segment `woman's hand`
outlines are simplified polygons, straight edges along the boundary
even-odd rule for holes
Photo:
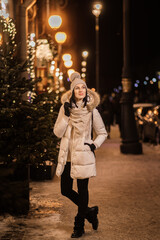
[[[70,106],[70,103],[66,102],[64,104],[64,112],[67,117],[71,116],[70,115],[70,108],[69,110]]]
[[[92,143],[93,144],[85,143],[84,144],[84,145],[88,145],[93,153],[94,153],[94,152],[96,148],[96,146]]]
[[[61,163],[58,163],[56,170],[56,174],[59,178],[61,176],[64,170],[65,165]]]

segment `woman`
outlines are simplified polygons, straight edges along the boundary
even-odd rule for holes
[[[100,104],[100,99],[98,94],[88,89],[86,84],[80,77],[80,73],[75,72],[70,76],[71,85],[70,90],[63,95],[61,99],[62,105],[60,109],[59,114],[54,127],[54,134],[61,139],[60,148],[58,159],[58,163],[56,171],[57,176],[61,176],[61,193],[75,203],[78,207],[78,212],[75,218],[74,230],[70,238],[80,238],[84,233],[84,224],[85,218],[91,223],[94,230],[97,230],[98,226],[98,220],[97,216],[98,212],[98,207],[96,206],[89,208],[88,205],[88,183],[90,177],[96,176],[96,167],[94,150],[98,148],[103,143],[107,136],[104,124],[100,115],[96,107]],[[73,179],[77,179],[78,193],[72,189],[73,183]],[[91,138],[93,128],[97,136],[94,140]]]

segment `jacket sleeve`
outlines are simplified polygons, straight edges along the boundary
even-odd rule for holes
[[[96,137],[93,143],[95,144],[96,148],[96,149],[101,146],[103,142],[104,142],[108,135],[104,124],[100,114],[97,109],[94,109],[93,112],[93,128],[96,134]]]
[[[64,109],[63,105],[62,105],[59,112],[57,119],[55,123],[53,131],[55,135],[59,138],[62,138],[65,132],[68,125],[69,120],[69,116],[68,118],[64,113]]]

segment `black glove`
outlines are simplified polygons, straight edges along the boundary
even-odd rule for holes
[[[93,144],[85,143],[84,144],[89,146],[92,152],[94,153],[94,152],[96,148],[96,146],[92,143]]]
[[[70,103],[66,102],[64,104],[64,112],[67,117],[71,116],[70,115],[70,111],[69,109],[70,107]]]

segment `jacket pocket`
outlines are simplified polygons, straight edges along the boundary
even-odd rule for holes
[[[84,150],[87,151],[91,151],[90,144],[86,142],[84,144]]]
[[[91,144],[86,142],[85,141],[84,145],[87,145],[90,151],[94,153],[95,156],[95,154],[94,150],[91,149]]]

